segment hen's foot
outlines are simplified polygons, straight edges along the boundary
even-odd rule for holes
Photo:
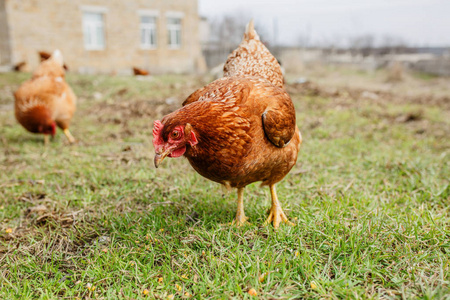
[[[277,229],[279,226],[281,222],[283,222],[289,225],[294,226],[295,224],[289,221],[282,209],[279,201],[277,195],[275,185],[273,184],[274,185],[270,185],[270,188],[272,200],[272,207],[271,207],[269,215],[267,219],[264,223],[264,225],[269,225],[267,224],[273,223],[274,228]]]
[[[271,222],[276,230],[279,226],[281,222],[283,222],[289,225],[294,226],[295,224],[289,221],[282,209],[278,206],[272,206],[268,217],[264,223],[264,225],[269,225]]]
[[[236,217],[232,222],[231,224],[234,226],[239,227],[251,224],[247,221],[248,219],[249,218],[244,215],[242,217],[242,215],[240,216],[236,216]]]

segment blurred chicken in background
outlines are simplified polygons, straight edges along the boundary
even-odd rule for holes
[[[69,126],[74,113],[76,109],[76,96],[65,80],[65,75],[63,59],[61,52],[57,50],[46,60],[42,61],[30,80],[24,82],[14,94],[15,100],[15,115],[17,120],[24,128],[33,133],[39,133],[44,134],[45,140],[45,145],[49,143],[49,135],[55,136],[56,132],[56,126],[60,127],[63,131],[70,143],[76,142],[69,130]]]

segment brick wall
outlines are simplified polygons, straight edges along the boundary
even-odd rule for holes
[[[37,51],[46,51],[50,52],[57,48],[61,50],[67,64],[71,70],[86,73],[129,73],[132,66],[148,69],[153,73],[177,72],[175,73],[201,71],[204,66],[199,37],[199,20],[197,4],[197,0],[47,0],[23,0],[19,1],[9,0],[0,0],[4,2],[8,20],[10,46],[12,55],[11,60],[12,64],[25,60],[33,70],[39,62]],[[84,44],[82,22],[82,12],[92,9],[99,10],[103,13],[106,44],[104,50],[86,50]],[[150,10],[157,13],[157,49],[147,50],[141,49],[140,42],[140,18],[139,11]],[[174,11],[182,16],[182,44],[180,49],[169,49],[166,22],[166,14]]]
[[[0,0],[0,66],[5,64],[9,64],[11,61],[11,54],[10,43],[9,30],[8,21],[6,13],[6,0]]]

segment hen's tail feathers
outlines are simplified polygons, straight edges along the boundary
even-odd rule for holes
[[[247,40],[253,39],[258,40],[260,40],[259,36],[256,31],[254,27],[254,22],[252,18],[249,23],[246,25],[246,29],[244,35],[244,39]]]
[[[224,77],[238,76],[245,77],[258,77],[266,79],[274,85],[283,88],[284,84],[282,72],[280,66],[275,58],[260,40],[260,38],[254,28],[254,23],[252,19],[248,24],[245,31],[243,39],[239,46],[229,55],[223,69],[224,73]]]

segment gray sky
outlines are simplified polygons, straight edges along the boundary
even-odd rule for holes
[[[450,0],[307,0],[199,0],[199,10],[201,15],[209,18],[224,14],[231,14],[243,12],[246,16],[254,18],[257,24],[264,24],[264,30],[273,42],[274,28],[278,26],[277,42],[285,44],[297,44],[301,35],[308,37],[309,41],[318,42],[333,41],[337,43],[342,43],[352,36],[367,34],[374,34],[378,39],[386,35],[397,36],[402,38],[411,45],[420,46],[450,46]]]

